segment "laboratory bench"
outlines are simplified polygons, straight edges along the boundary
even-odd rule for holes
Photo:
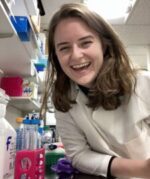
[[[69,178],[66,179],[107,179],[105,177],[101,176],[97,176],[85,174],[83,174],[79,173],[81,174],[76,174],[73,176]],[[57,175],[53,173],[46,175],[45,179],[59,179],[58,175]]]

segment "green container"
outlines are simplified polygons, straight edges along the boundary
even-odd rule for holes
[[[46,151],[45,156],[45,168],[46,174],[52,173],[54,171],[51,170],[51,166],[56,164],[58,160],[59,159],[64,157],[65,155],[65,150],[62,148],[57,148],[57,149],[50,151]]]

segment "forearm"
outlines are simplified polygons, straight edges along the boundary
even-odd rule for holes
[[[150,168],[149,161],[147,160],[136,160],[121,158],[115,158],[112,162],[111,169],[111,173],[113,176],[120,177],[129,177],[146,178],[150,178]]]

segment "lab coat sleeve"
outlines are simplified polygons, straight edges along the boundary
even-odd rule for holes
[[[71,159],[72,163],[72,165],[80,171],[84,173],[88,173],[89,174],[106,176],[107,174],[107,170],[109,162],[112,156],[99,153],[91,150],[90,147],[87,142],[86,138],[84,134],[76,125],[72,119],[71,115],[68,113],[56,112],[56,121],[57,129],[65,148],[67,156]]]

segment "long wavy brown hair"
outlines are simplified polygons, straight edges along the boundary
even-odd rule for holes
[[[71,81],[62,70],[59,63],[56,53],[54,42],[54,35],[58,24],[64,19],[72,17],[80,18],[86,25],[97,33],[105,48],[104,59],[103,65],[95,81],[95,84],[90,91],[88,95],[89,101],[88,106],[94,109],[101,106],[106,110],[110,110],[115,109],[122,104],[124,97],[126,96],[130,97],[136,81],[135,76],[135,71],[132,67],[128,56],[123,45],[118,36],[111,26],[101,17],[96,13],[90,10],[83,4],[72,3],[70,4],[65,4],[56,12],[51,20],[49,27],[48,40],[48,63],[46,77],[46,83],[45,92],[43,97],[43,101],[41,109],[41,113],[47,110],[47,102],[50,97],[56,109],[60,111],[67,112],[75,101],[72,100],[71,93]]]

